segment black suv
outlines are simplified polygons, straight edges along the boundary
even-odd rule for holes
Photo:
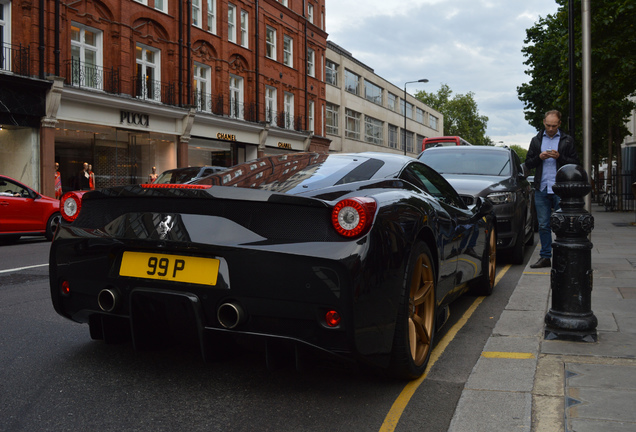
[[[438,147],[425,150],[417,158],[443,175],[459,193],[467,205],[472,205],[476,197],[486,197],[492,201],[497,222],[497,249],[510,251],[510,259],[513,264],[521,264],[523,260],[524,244],[534,245],[533,213],[533,198],[532,189],[518,155],[512,149],[505,147],[479,146],[454,146],[450,147]]]

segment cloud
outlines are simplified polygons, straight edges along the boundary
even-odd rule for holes
[[[489,117],[488,135],[523,141],[509,143],[522,145],[536,133],[524,118],[522,102],[518,100],[516,88],[527,80],[521,51],[526,29],[530,27],[542,16],[556,12],[558,6],[554,0],[536,0],[530,3],[504,0],[407,0],[397,3],[378,0],[355,2],[348,0],[327,0],[326,8],[329,39],[351,52],[353,56],[375,70],[376,74],[400,87],[407,81],[428,78],[429,84],[414,84],[409,86],[409,92],[413,93],[419,90],[437,91],[443,83],[448,84],[455,94],[474,93],[481,114]]]

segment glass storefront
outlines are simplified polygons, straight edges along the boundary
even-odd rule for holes
[[[176,136],[147,132],[61,121],[58,125],[55,136],[55,161],[59,163],[62,180],[63,192],[78,189],[78,178],[85,162],[91,165],[95,176],[95,188],[101,188],[142,183],[146,183],[154,165],[159,173],[167,169],[176,168]]]

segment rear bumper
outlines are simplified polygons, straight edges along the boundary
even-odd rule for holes
[[[206,340],[209,335],[220,334],[239,337],[246,336],[275,341],[286,341],[320,350],[335,355],[364,360],[383,367],[392,347],[395,313],[391,305],[396,305],[401,281],[398,277],[387,280],[390,275],[399,275],[381,268],[367,263],[369,241],[289,244],[243,247],[222,247],[192,243],[164,242],[114,239],[102,236],[99,232],[63,226],[51,246],[50,265],[50,280],[52,303],[59,314],[75,321],[105,327],[103,338],[107,339],[110,323],[118,322],[131,329],[135,347],[143,347],[145,338],[152,340],[153,334],[169,332],[188,332],[198,339],[205,357]],[[223,261],[216,286],[211,286],[119,276],[123,251],[157,252],[217,258]],[[226,328],[219,320],[219,308],[226,303],[237,305],[246,315],[234,328]],[[342,318],[341,325],[330,327],[326,324],[325,313],[336,310]],[[114,295],[113,307],[100,305],[99,296],[106,290]]]

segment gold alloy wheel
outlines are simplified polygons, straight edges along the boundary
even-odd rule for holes
[[[426,254],[421,254],[418,258],[412,275],[409,298],[408,336],[412,358],[416,366],[421,366],[427,360],[431,347],[434,321],[435,301],[435,292],[434,273],[430,257]]]
[[[490,286],[494,286],[496,275],[496,239],[494,227],[490,230],[489,239],[489,253],[488,262],[489,260],[488,269],[488,274]]]

